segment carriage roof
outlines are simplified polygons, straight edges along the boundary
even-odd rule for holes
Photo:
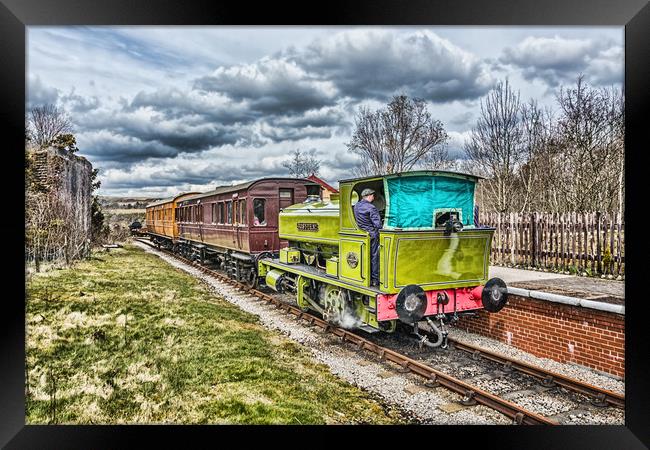
[[[255,184],[264,181],[297,181],[304,182],[305,185],[314,185],[318,184],[308,179],[302,178],[276,177],[270,177],[266,178],[263,178],[235,185],[225,186],[219,186],[213,190],[188,197],[182,200],[185,201],[189,201],[210,196],[221,194],[226,194],[231,192],[235,192],[248,189]]]

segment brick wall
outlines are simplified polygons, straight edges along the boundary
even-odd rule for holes
[[[572,362],[619,376],[624,377],[625,367],[624,316],[608,312],[567,305],[541,300],[520,297],[510,294],[507,305],[498,313],[492,314],[482,310],[477,317],[463,317],[457,324],[458,328],[493,338],[540,357],[545,357],[561,362]]]

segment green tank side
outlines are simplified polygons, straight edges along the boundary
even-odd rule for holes
[[[382,290],[391,293],[397,293],[406,285],[415,284],[426,290],[446,289],[480,285],[487,283],[490,249],[494,229],[470,229],[448,235],[441,231],[433,231],[426,232],[381,230],[380,235],[380,283]]]
[[[293,205],[282,210],[279,215],[279,237],[290,242],[296,242],[312,244],[318,244],[322,246],[338,246],[339,238],[339,204],[337,200],[331,201],[320,201],[310,202]]]

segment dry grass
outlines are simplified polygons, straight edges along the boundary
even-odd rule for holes
[[[243,423],[266,424],[373,423],[400,423],[399,412],[385,408],[367,393],[333,376],[325,366],[314,362],[305,349],[286,338],[263,328],[255,317],[222,300],[212,297],[206,288],[190,276],[133,246],[100,253],[72,269],[56,270],[32,276],[28,284],[27,327],[27,423],[113,424],[118,423]]]

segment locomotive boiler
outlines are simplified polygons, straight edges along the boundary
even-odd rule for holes
[[[294,293],[299,307],[319,312],[328,320],[347,328],[357,328],[370,332],[380,331],[393,332],[399,323],[405,324],[419,338],[421,345],[446,347],[446,324],[456,321],[460,315],[474,313],[482,308],[492,313],[500,311],[507,301],[507,287],[499,278],[488,279],[489,254],[494,228],[480,227],[475,223],[474,196],[475,186],[480,177],[453,172],[439,171],[415,171],[411,172],[344,180],[340,181],[340,196],[333,195],[328,202],[309,196],[304,202],[284,208],[279,214],[278,231],[280,239],[289,242],[274,258],[261,258],[258,262],[258,281],[277,291]],[[379,286],[370,286],[370,235],[356,224],[353,207],[366,187],[376,191],[374,203],[384,224],[379,234]],[[432,332],[433,339],[422,333],[421,323]]]

